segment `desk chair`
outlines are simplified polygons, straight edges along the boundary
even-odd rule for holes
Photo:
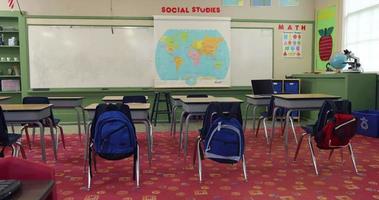
[[[20,140],[22,135],[21,134],[9,133],[8,132],[7,125],[4,116],[2,108],[0,106],[0,157],[4,157],[4,151],[6,147],[10,147],[12,150],[12,156],[15,157],[17,156],[18,152],[18,147],[20,150],[23,158],[26,159],[26,155]]]
[[[23,104],[50,104],[50,103],[47,97],[24,97],[23,100]],[[64,134],[62,126],[59,125],[60,119],[54,118],[53,113],[51,108],[50,110],[50,118],[53,126],[57,131],[57,128],[59,128],[62,142],[62,144],[65,150],[65,145]],[[28,130],[28,128],[33,128],[33,140],[34,140],[35,131],[34,130],[37,127],[39,127],[35,124],[25,124],[21,130],[25,130],[25,133],[29,149],[31,149],[31,144],[29,135]],[[50,124],[45,120],[44,120],[41,122],[44,127],[50,127]],[[58,136],[57,139],[58,141]]]
[[[294,157],[294,161],[296,161],[302,142],[304,136],[308,135],[308,143],[312,161],[316,175],[319,175],[312,140],[318,132],[322,131],[322,130],[329,120],[333,119],[334,114],[338,113],[347,114],[351,114],[351,102],[347,100],[340,100],[336,101],[325,101],[320,110],[316,123],[313,125],[301,126],[305,132],[303,133],[297,146],[296,152]],[[358,175],[358,170],[357,170],[355,158],[351,142],[346,145],[348,147],[353,165],[355,171]],[[331,149],[325,149],[330,150],[329,159],[330,159],[335,149],[341,149],[341,161],[343,157],[342,147],[338,147]],[[351,126],[351,123],[344,123],[338,127],[342,128],[346,126]]]

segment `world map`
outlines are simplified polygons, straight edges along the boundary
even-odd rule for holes
[[[156,69],[160,79],[168,81],[173,80],[182,80],[189,86],[194,86],[201,80],[212,80],[216,81],[225,79],[229,69],[230,58],[227,43],[221,34],[216,30],[193,30],[169,29],[160,38],[156,47],[155,58]]]

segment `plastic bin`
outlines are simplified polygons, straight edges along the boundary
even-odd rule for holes
[[[353,112],[353,114],[357,119],[358,120],[357,127],[357,133],[361,134],[362,135],[373,137],[379,137],[379,111],[373,110],[366,110],[362,111],[359,111]]]

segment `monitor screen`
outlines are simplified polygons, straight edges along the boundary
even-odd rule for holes
[[[255,95],[269,95],[273,94],[273,87],[272,80],[270,79],[262,79],[258,80],[251,80],[252,88],[254,96]]]

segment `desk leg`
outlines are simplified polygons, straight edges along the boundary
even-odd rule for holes
[[[171,132],[171,136],[175,136],[176,128],[176,112],[177,106],[173,106],[171,116],[172,119],[171,124],[171,130],[170,128]]]
[[[76,108],[74,108],[76,112],[77,116],[77,122],[78,130],[79,138],[81,141],[81,124],[80,115],[80,111]]]
[[[41,149],[41,153],[42,159],[45,163],[46,161],[46,148],[44,134],[44,126],[38,121],[34,123],[36,123],[39,126],[40,130],[40,137]]]
[[[254,132],[256,125],[255,127],[256,123],[256,110],[258,106],[254,105],[253,108],[252,114],[253,120],[252,119],[253,127],[253,132]]]
[[[184,141],[184,157],[186,161],[187,154],[188,138],[188,137],[189,121],[191,117],[194,114],[188,113],[188,115],[187,115],[185,123],[186,127],[186,133]]]
[[[152,129],[152,125],[149,120],[144,120],[143,123],[145,124],[146,130],[147,143],[148,153],[149,166],[151,167],[152,155],[152,144],[153,138]]]
[[[285,151],[287,160],[288,162],[288,132],[287,127],[290,122],[290,120],[289,120],[292,110],[290,109],[288,109],[286,115],[284,127],[284,135]]]
[[[81,109],[83,118],[83,122],[84,130],[88,129],[87,128],[86,116],[84,108],[82,106],[78,107]]]
[[[183,131],[183,125],[184,117],[186,113],[184,110],[181,115],[180,122],[180,130],[179,135],[180,133],[179,138],[179,150],[178,152],[180,153],[182,146],[182,141],[183,135],[182,137]]]
[[[248,112],[251,105],[252,104],[247,103],[245,111],[245,119],[243,129],[244,133],[246,130],[246,126],[248,119]]]
[[[53,146],[53,151],[55,160],[57,160],[57,156],[58,142],[58,137],[59,136],[55,135],[54,130],[53,123],[51,119],[49,118],[47,118],[49,124],[50,132],[52,140]]]
[[[88,159],[89,157],[89,151],[90,135],[90,129],[92,122],[88,122],[88,123],[85,129],[85,145],[84,150],[85,148],[84,159],[84,172],[86,172]]]
[[[271,153],[272,148],[273,138],[275,130],[276,114],[279,108],[280,107],[275,107],[273,111],[272,122],[272,127],[271,131],[270,140],[269,153]]]

